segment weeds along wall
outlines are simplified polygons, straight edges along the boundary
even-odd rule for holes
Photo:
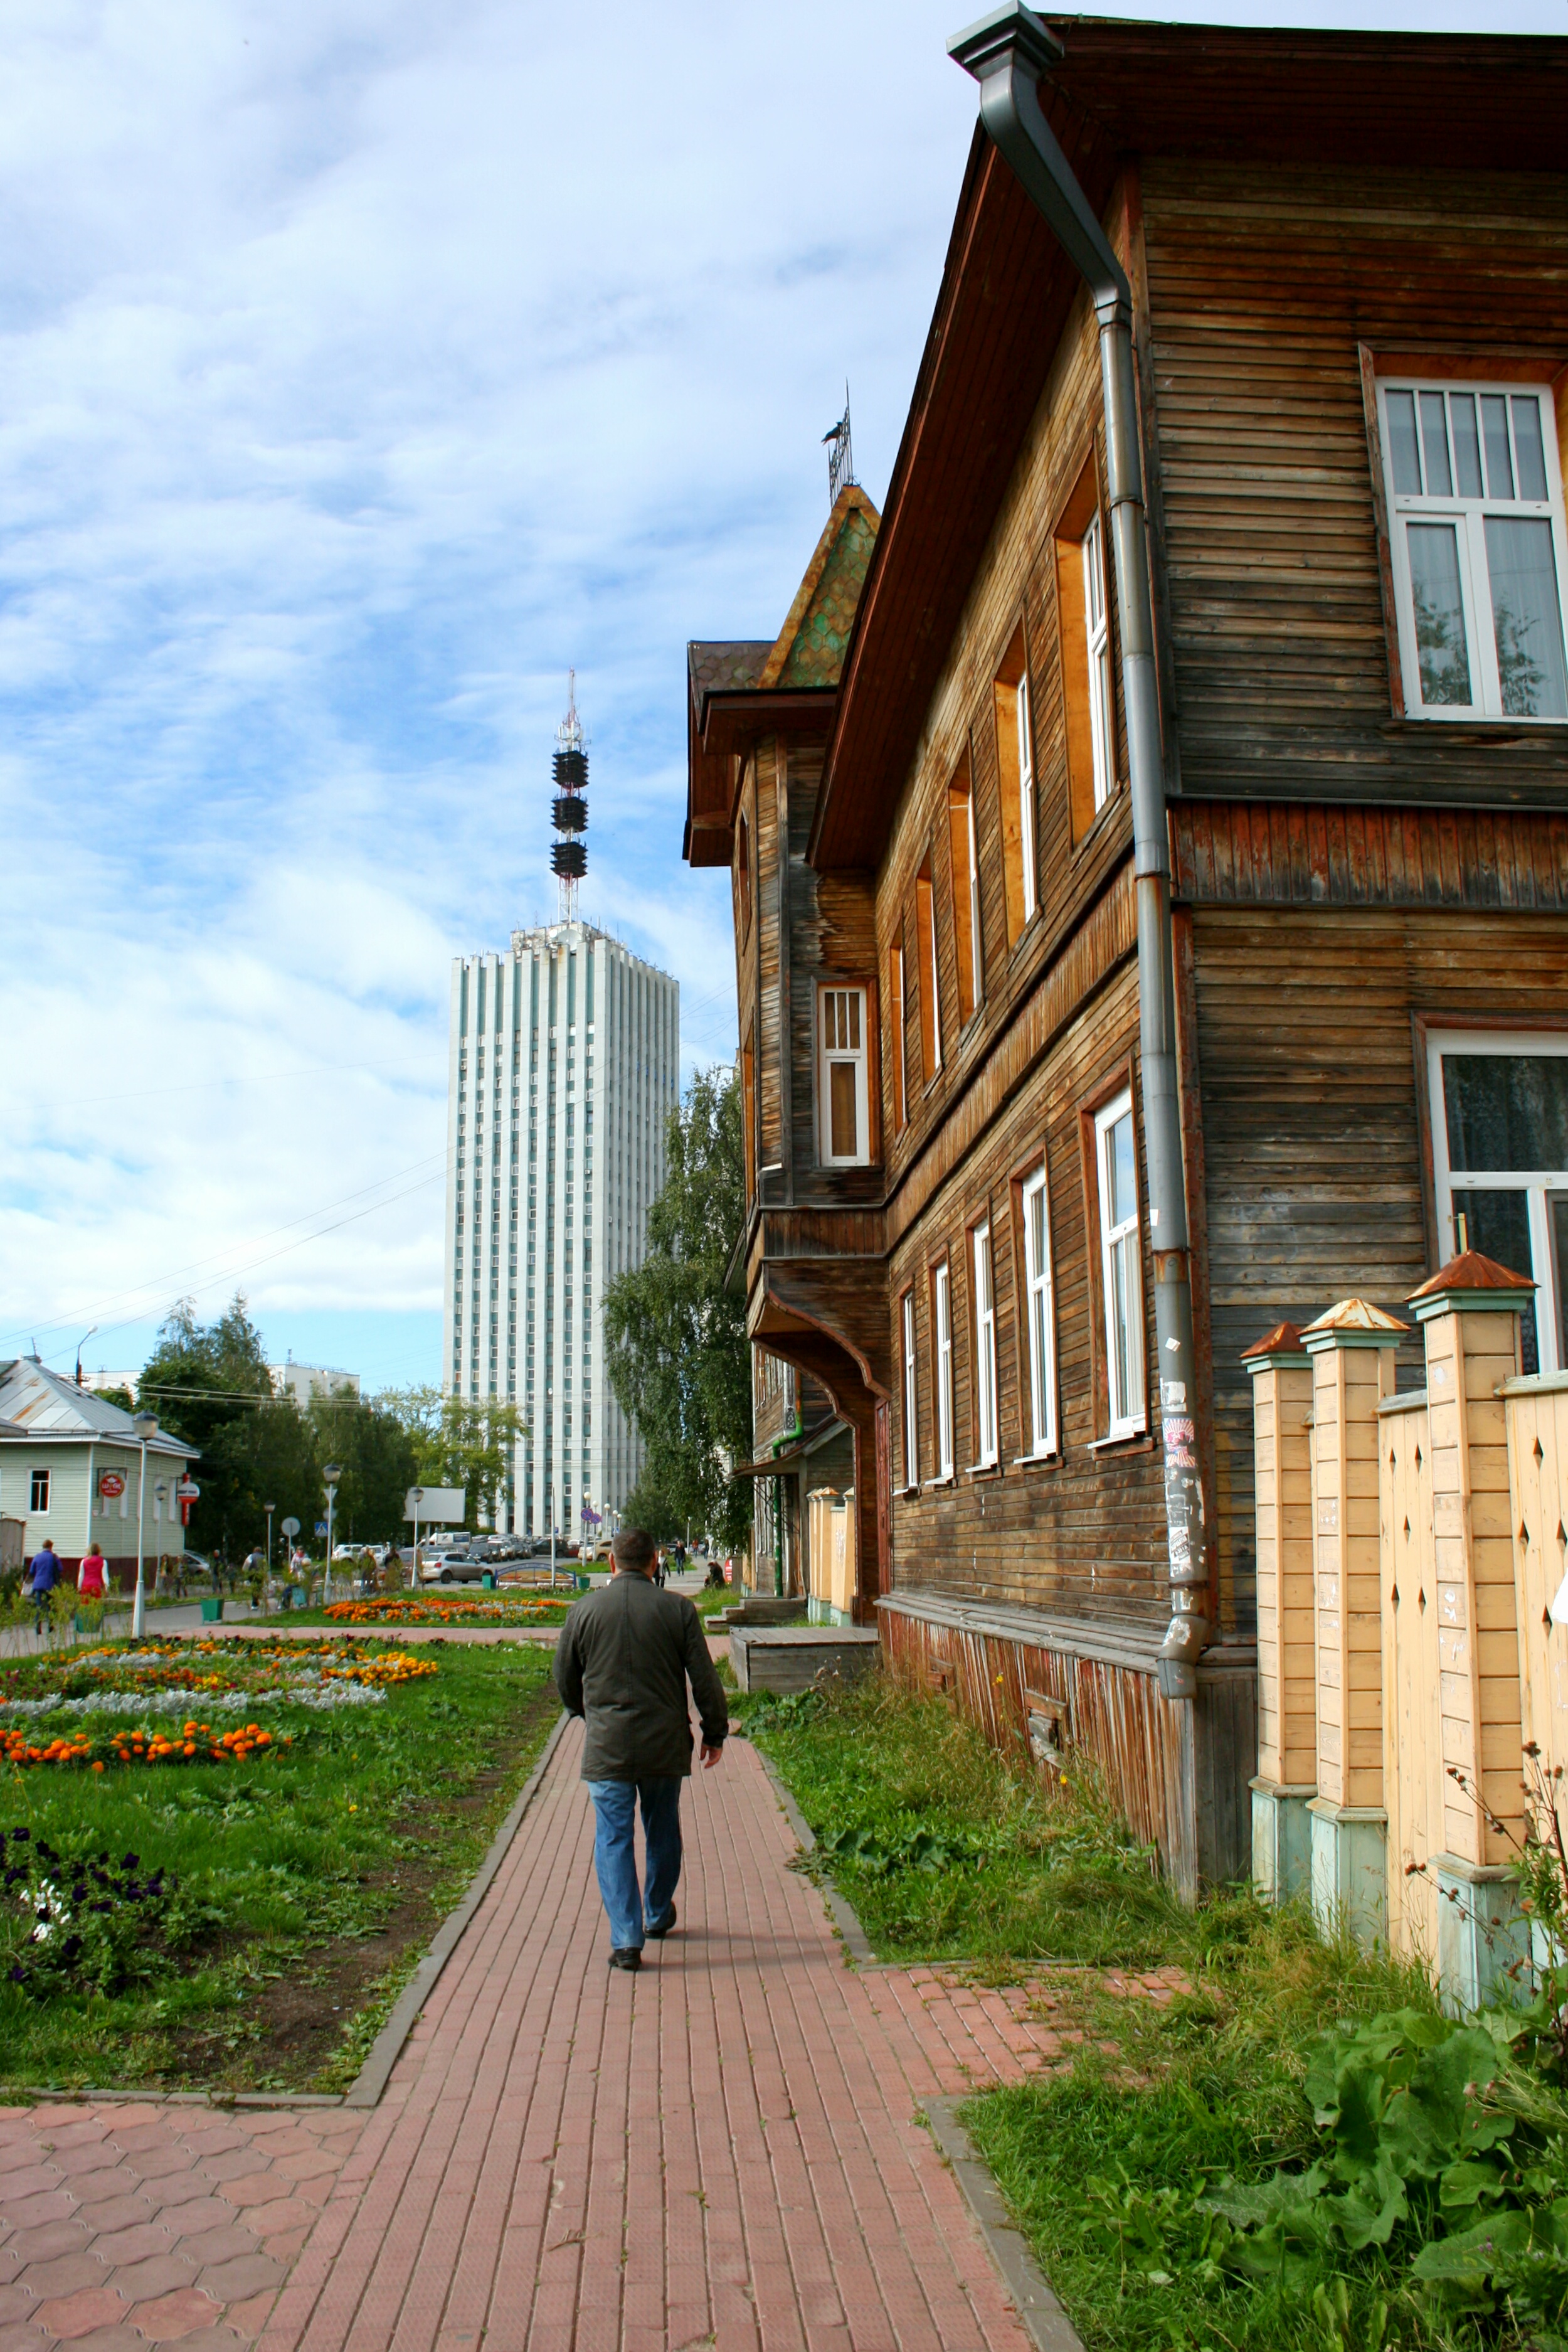
[[[1513,1865],[1556,1769],[1568,1767],[1568,1628],[1552,1612],[1568,1569],[1568,1375],[1521,1376],[1521,1325],[1533,1286],[1475,1253],[1464,1254],[1416,1292],[1409,1303],[1423,1352],[1425,1386],[1396,1391],[1393,1361],[1408,1328],[1364,1301],[1343,1300],[1301,1333],[1285,1326],[1252,1351],[1260,1587],[1260,1774],[1254,1781],[1254,1879],[1266,1895],[1308,1894],[1325,1929],[1346,1917],[1359,1937],[1425,1964],[1448,1999],[1475,2007],[1531,1949]]]

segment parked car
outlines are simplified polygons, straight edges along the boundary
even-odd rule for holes
[[[487,1558],[466,1551],[449,1550],[432,1557],[422,1558],[422,1581],[445,1584],[477,1581],[484,1574],[492,1570],[494,1565]]]

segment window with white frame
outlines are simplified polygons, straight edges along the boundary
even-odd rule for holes
[[[51,1472],[47,1468],[34,1468],[30,1474],[29,1515],[34,1516],[47,1515],[50,1504]]]
[[[1144,1335],[1135,1135],[1129,1091],[1095,1115],[1103,1283],[1106,1331],[1109,1436],[1113,1438],[1139,1432],[1145,1426],[1143,1350]]]
[[[1114,747],[1108,614],[1101,514],[1097,507],[1082,543],[1084,614],[1089,679],[1089,698],[1095,810],[1103,806],[1114,787],[1113,762]]]
[[[1467,1032],[1428,1034],[1428,1087],[1440,1257],[1445,1261],[1470,1248],[1537,1283],[1536,1297],[1521,1317],[1521,1360],[1525,1373],[1568,1371],[1568,1034]]]
[[[903,1357],[904,1465],[905,1488],[913,1490],[918,1484],[917,1406],[915,1300],[913,1289],[904,1292],[901,1306]]]
[[[1043,1166],[1021,1187],[1030,1421],[1029,1448],[1037,1456],[1054,1450],[1056,1409],[1052,1342],[1053,1324],[1047,1174]]]
[[[988,1222],[974,1229],[972,1241],[977,1411],[976,1424],[977,1468],[993,1466],[998,1460],[998,1379],[991,1232]]]
[[[1385,381],[1380,384],[1380,404],[1405,701],[1409,715],[1444,720],[1508,717],[1568,720],[1568,669],[1563,632],[1563,585],[1568,556],[1552,406],[1542,386]]]
[[[950,1479],[954,1473],[951,1286],[949,1265],[945,1260],[935,1268],[933,1278],[933,1317],[935,1335],[936,1480]]]
[[[1019,845],[1022,890],[1023,920],[1029,921],[1036,911],[1036,858],[1032,751],[1029,677],[1026,669],[1018,681],[1016,703],[1019,778]]]
[[[865,988],[833,986],[820,991],[819,1052],[819,1125],[821,1157],[826,1165],[866,1165],[870,1159],[868,1061]]]

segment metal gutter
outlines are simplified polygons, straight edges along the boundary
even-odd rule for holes
[[[1168,835],[1158,708],[1148,550],[1141,475],[1131,290],[1124,273],[1040,108],[1037,85],[1066,54],[1054,34],[1019,0],[1009,0],[949,42],[949,54],[979,82],[981,123],[1089,287],[1099,325],[1111,530],[1133,817],[1137,921],[1141,1090],[1152,1249],[1172,1617],[1158,1656],[1160,1687],[1166,1699],[1190,1701],[1197,1696],[1196,1663],[1213,1638],[1205,1504],[1196,1444],[1197,1365],[1191,1300],[1188,1233],[1177,1080]]]

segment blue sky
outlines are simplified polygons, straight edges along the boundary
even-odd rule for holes
[[[930,312],[975,111],[974,88],[944,56],[964,10],[909,0],[767,12],[675,5],[568,11],[523,0],[12,0],[0,25],[0,813],[8,848],[9,1048],[0,1066],[0,1352],[32,1346],[64,1365],[89,1323],[89,1365],[139,1364],[167,1307],[184,1292],[208,1315],[240,1286],[274,1350],[356,1367],[374,1387],[437,1377],[449,961],[549,911],[549,753],[572,664],[593,759],[587,911],[681,980],[686,1069],[735,1050],[727,882],[682,866],[685,640],[776,631],[826,514],[823,434],[852,382],[859,475],[883,496]],[[1208,20],[1568,31],[1563,0],[1493,7],[1207,9]]]

